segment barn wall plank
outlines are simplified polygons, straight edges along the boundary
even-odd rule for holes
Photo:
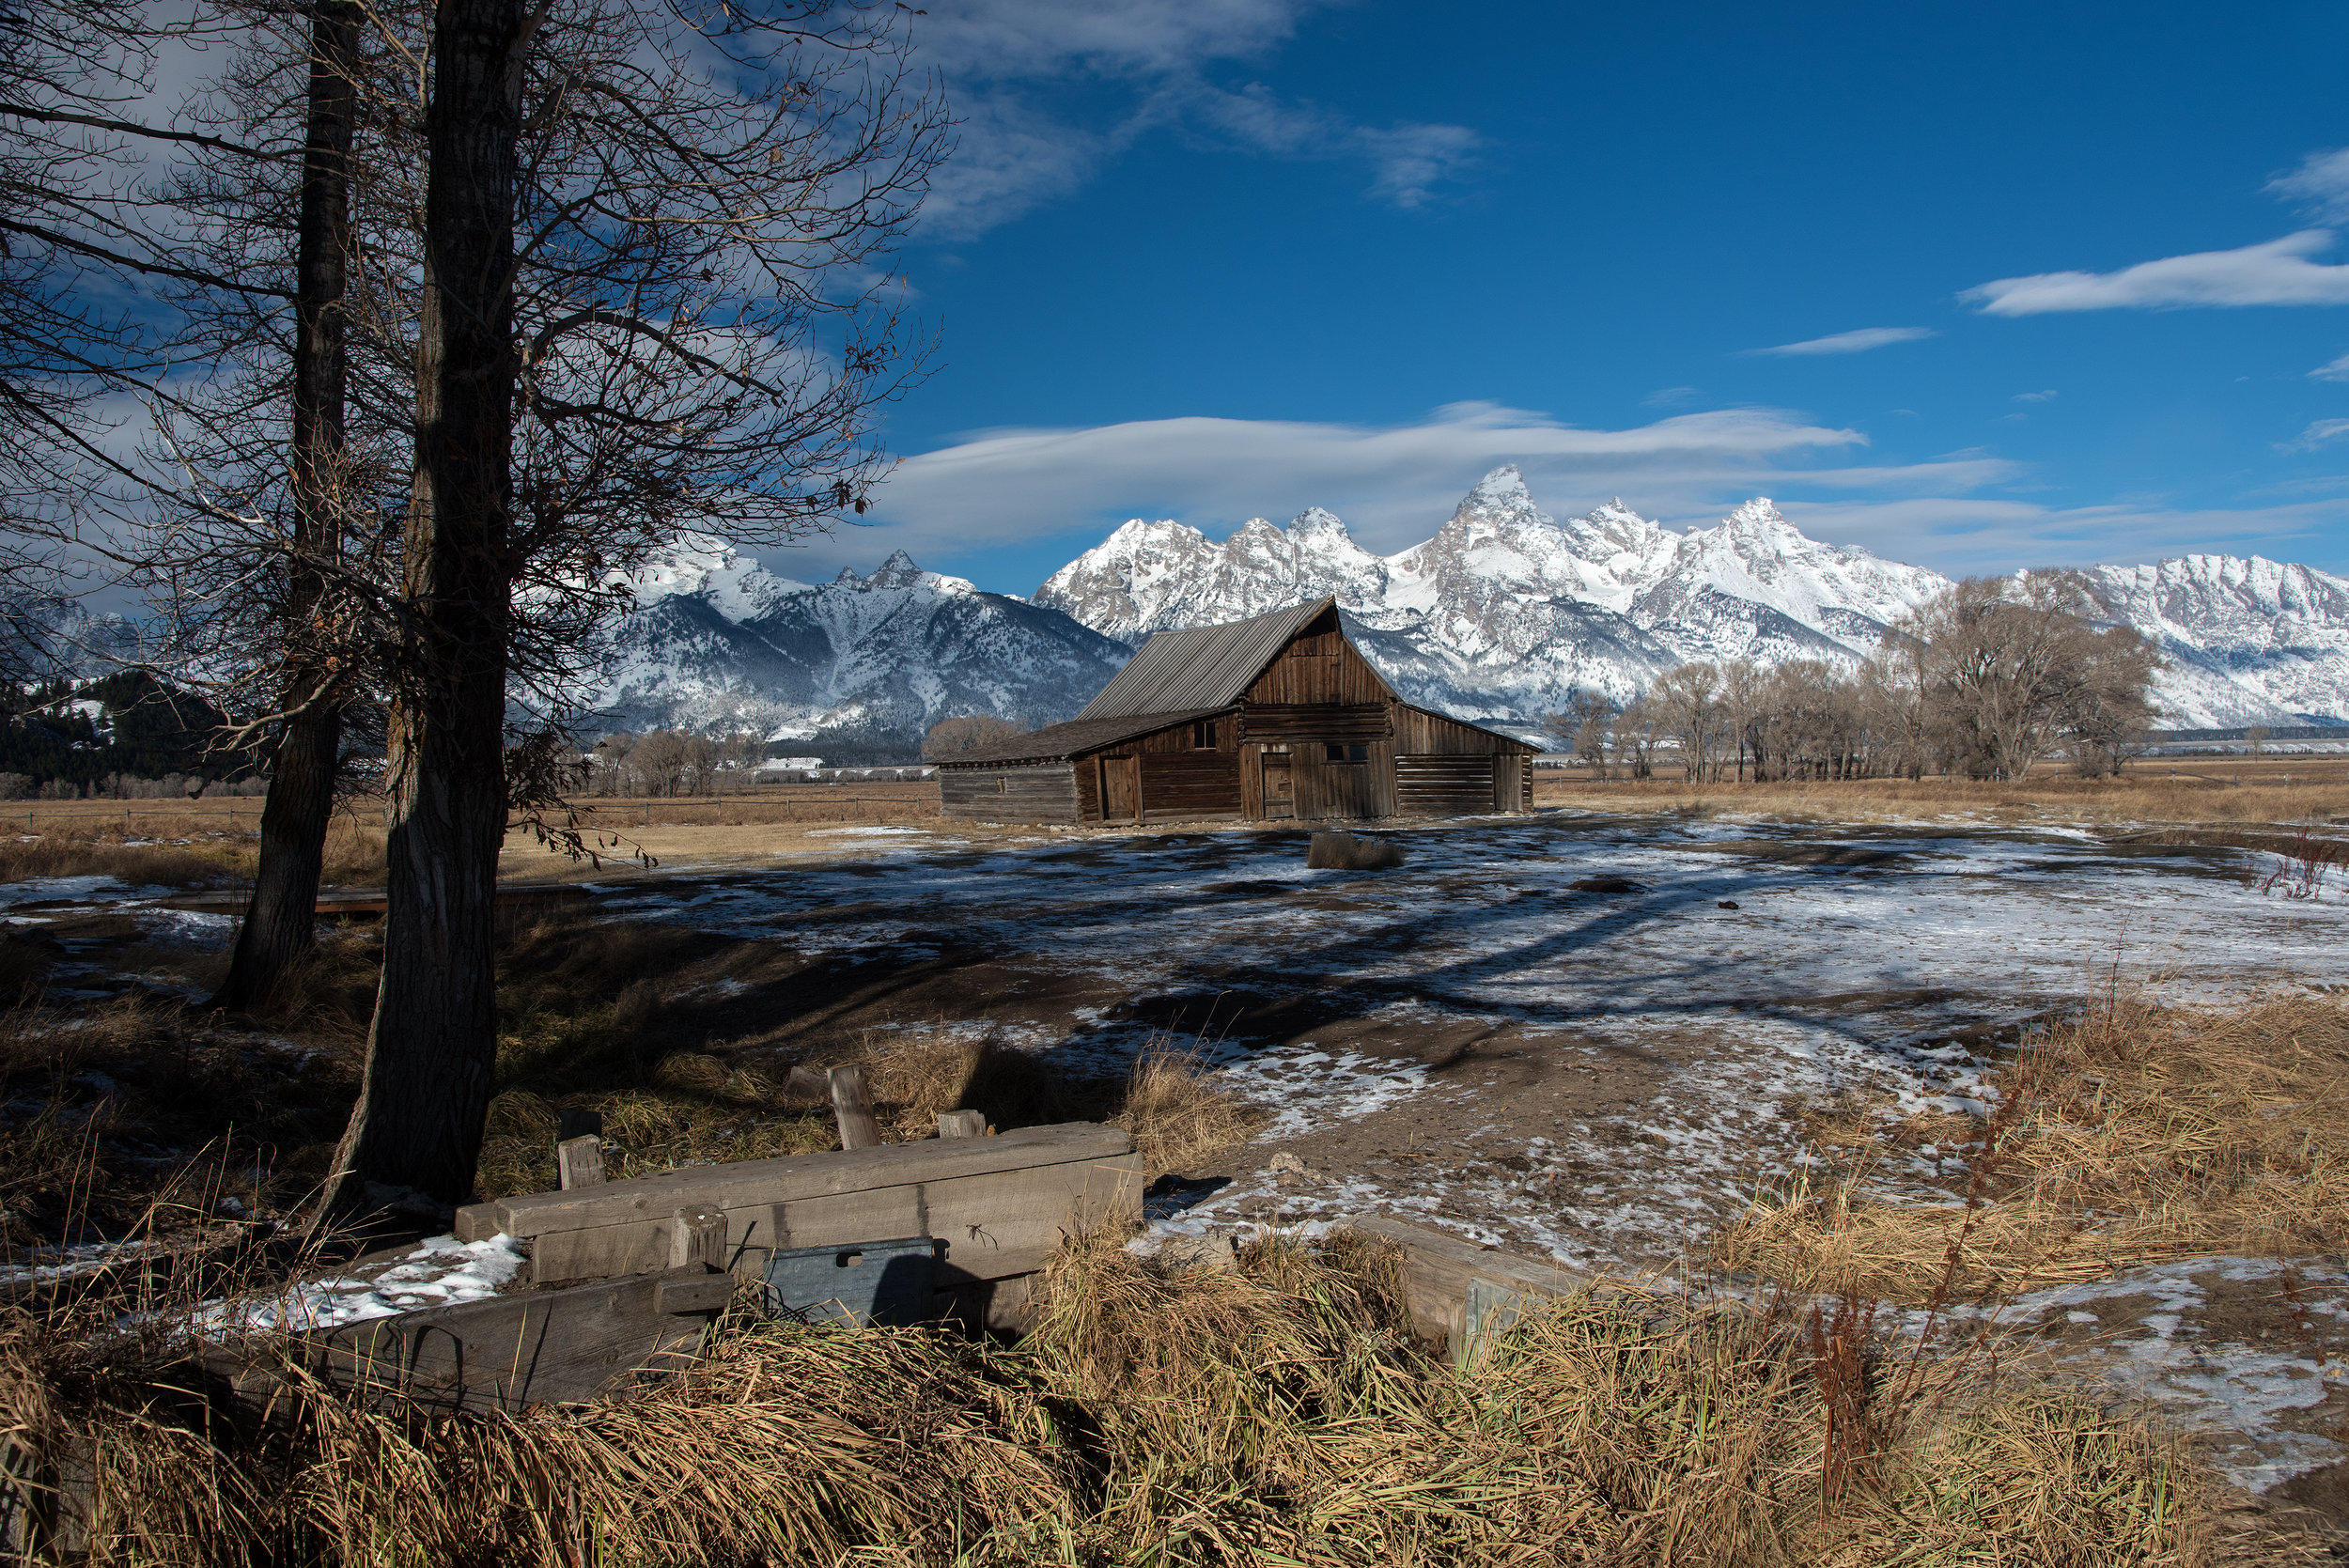
[[[1016,766],[991,769],[974,768],[940,769],[941,815],[972,820],[1074,824],[1081,820],[1078,798],[1075,764],[1066,763]]]

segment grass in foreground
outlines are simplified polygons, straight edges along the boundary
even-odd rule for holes
[[[1918,1302],[1952,1294],[1978,1299],[2184,1257],[2234,1255],[2292,1257],[2337,1252],[2349,1233],[2349,1008],[2331,999],[2284,995],[2229,1010],[2169,1006],[2118,986],[2091,1006],[2033,1034],[1992,1078],[1999,1107],[1987,1121],[1948,1116],[1821,1129],[1839,1164],[1816,1179],[1759,1201],[1714,1250],[1717,1264],[1762,1274],[1801,1291]],[[1940,1205],[1888,1203],[1870,1195],[1882,1161],[1924,1145],[1956,1151],[1951,1183],[1968,1202]]]
[[[1610,1564],[1824,1565],[2031,1563],[2057,1568],[2201,1561],[2213,1538],[2201,1476],[2172,1440],[2074,1391],[1993,1381],[1966,1364],[1941,1365],[1906,1395],[1872,1364],[1840,1398],[1847,1440],[1829,1446],[1820,1364],[1790,1317],[1622,1295],[1577,1296],[1519,1326],[1462,1372],[1409,1337],[1392,1285],[1392,1253],[1344,1237],[1316,1253],[1284,1242],[1253,1247],[1235,1269],[1172,1272],[1103,1241],[1073,1245],[1050,1266],[1039,1326],[1008,1348],[925,1331],[734,1323],[704,1363],[631,1403],[441,1419],[306,1387],[262,1421],[201,1394],[202,1374],[161,1339],[114,1361],[67,1349],[28,1323],[0,1336],[22,1474],[35,1484],[78,1467],[95,1483],[90,1563],[779,1564]]]

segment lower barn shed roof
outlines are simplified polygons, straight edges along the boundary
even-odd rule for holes
[[[1166,713],[1074,720],[933,760],[939,768],[1050,762],[1066,759],[1223,711],[1220,706]]]

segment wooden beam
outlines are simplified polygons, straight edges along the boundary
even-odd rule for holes
[[[986,1136],[987,1125],[984,1112],[973,1110],[958,1110],[938,1112],[938,1136],[941,1139],[967,1139]]]
[[[705,1205],[678,1208],[670,1222],[669,1265],[673,1268],[705,1267],[723,1271],[726,1266],[727,1220],[724,1211]]]
[[[1590,1276],[1555,1263],[1524,1258],[1485,1247],[1442,1231],[1377,1216],[1356,1216],[1344,1222],[1354,1231],[1398,1243],[1404,1253],[1403,1283],[1415,1331],[1427,1339],[1446,1341],[1457,1354],[1466,1354],[1480,1330],[1505,1326],[1501,1320],[1523,1312],[1529,1303],[1574,1293],[1590,1285]],[[1483,1312],[1471,1315],[1471,1294]]]
[[[303,1369],[347,1388],[369,1388],[443,1410],[496,1408],[518,1413],[534,1404],[627,1397],[651,1378],[695,1357],[708,1318],[723,1309],[733,1288],[731,1279],[699,1266],[560,1290],[506,1296],[380,1318],[278,1341],[213,1347],[202,1353],[207,1365],[229,1377],[241,1399],[264,1404],[286,1393],[283,1350]]]
[[[881,1140],[862,1065],[851,1063],[829,1069],[828,1085],[844,1152],[879,1146]]]
[[[557,1146],[558,1183],[561,1189],[570,1190],[603,1185],[605,1178],[599,1135],[591,1134],[564,1140]]]
[[[1071,1161],[1113,1160],[1131,1152],[1131,1138],[1125,1130],[1088,1122],[1011,1129],[989,1139],[922,1141],[848,1152],[830,1152],[689,1168],[583,1190],[516,1195],[495,1201],[498,1231],[520,1238],[588,1225],[666,1220],[678,1206],[699,1203],[727,1209],[920,1182],[934,1182]]]

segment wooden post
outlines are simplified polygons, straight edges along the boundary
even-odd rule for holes
[[[599,1137],[593,1133],[561,1141],[557,1147],[559,1188],[567,1190],[603,1184],[605,1179]]]
[[[788,1093],[803,1098],[820,1100],[830,1096],[830,1083],[826,1074],[804,1065],[795,1065],[789,1073],[786,1085]]]
[[[669,1265],[674,1268],[703,1265],[721,1271],[725,1268],[727,1222],[723,1210],[710,1206],[677,1207],[671,1221]]]
[[[828,1084],[844,1151],[879,1146],[880,1139],[862,1065],[848,1064],[829,1069]]]
[[[986,1132],[986,1119],[983,1112],[975,1110],[941,1111],[938,1115],[938,1136],[942,1139],[984,1137]]]

